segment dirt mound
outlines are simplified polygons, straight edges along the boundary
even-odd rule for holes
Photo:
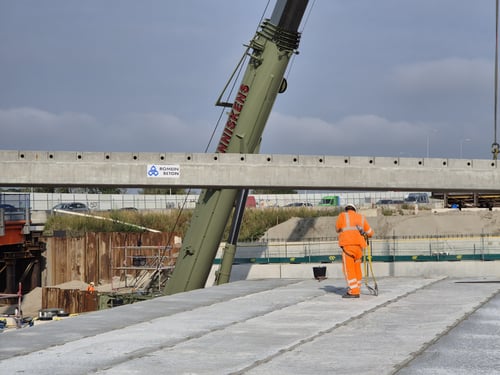
[[[381,238],[395,236],[416,236],[469,234],[470,235],[489,234],[500,235],[500,211],[474,210],[475,211],[455,210],[439,211],[422,211],[415,215],[381,216],[366,217],[375,232],[376,237]],[[293,218],[270,229],[263,235],[263,240],[301,241],[308,240],[331,239],[336,237],[335,227],[336,217],[319,217],[317,218]]]
[[[37,287],[29,292],[29,293],[23,296],[22,304],[23,316],[29,316],[34,317],[38,316],[38,312],[41,308],[42,294],[42,287]]]
[[[496,235],[500,234],[500,229],[498,223],[500,223],[500,211],[462,211],[454,210],[443,212],[435,212],[424,215],[405,216],[395,217],[377,217],[377,219],[372,225],[381,237],[395,236],[416,236],[439,235],[469,235],[490,234]]]
[[[21,303],[21,309],[24,317],[34,317],[38,316],[38,310],[41,309],[42,291],[42,287],[37,287],[31,291],[27,294],[23,295]],[[0,311],[1,314],[11,315],[15,315],[15,310],[18,305],[17,304],[1,306]]]
[[[275,240],[298,241],[309,239],[330,238],[334,236],[334,229],[332,233],[332,228],[334,228],[336,218],[332,217],[304,218],[295,218],[290,219],[287,221],[269,229],[263,237],[264,240]]]

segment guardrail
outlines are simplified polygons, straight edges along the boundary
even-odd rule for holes
[[[500,259],[500,236],[487,234],[483,234],[466,237],[434,236],[414,238],[403,238],[395,237],[372,240],[371,244],[372,260],[387,262],[394,261],[429,261],[494,260]],[[328,263],[342,260],[341,251],[335,238],[326,240],[295,242],[286,241],[270,242],[257,242],[239,243],[236,252],[234,263],[300,263],[309,262],[313,263],[322,262]],[[213,263],[219,264],[222,256],[223,243]]]

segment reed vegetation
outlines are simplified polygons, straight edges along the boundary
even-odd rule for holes
[[[45,225],[45,232],[64,231],[68,234],[73,234],[77,235],[83,232],[140,232],[152,229],[167,232],[173,232],[182,237],[186,233],[193,211],[189,210],[170,209],[162,211],[133,211],[121,210],[91,213],[91,216],[60,214],[51,215]],[[274,208],[254,208],[246,209],[243,218],[238,241],[252,241],[260,239],[268,229],[294,217],[305,218],[325,216],[334,216],[338,215],[339,210],[334,208],[298,207],[278,207]],[[232,220],[229,218],[223,240],[227,238]]]

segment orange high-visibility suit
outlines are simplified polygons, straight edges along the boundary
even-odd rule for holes
[[[362,271],[361,266],[363,251],[367,244],[364,236],[372,237],[374,233],[368,222],[364,216],[356,212],[354,206],[347,205],[345,212],[340,213],[336,222],[336,230],[339,235],[339,245],[342,249],[343,269],[347,284],[349,289],[347,293],[344,297],[359,296],[362,280]]]
[[[88,285],[87,290],[88,292],[93,293],[95,292],[95,287],[93,282],[92,282]]]

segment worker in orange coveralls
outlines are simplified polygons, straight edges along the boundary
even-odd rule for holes
[[[88,292],[93,293],[95,292],[95,286],[94,282],[92,282],[88,285],[87,290]]]
[[[374,233],[368,222],[364,216],[356,212],[356,207],[352,204],[346,204],[344,212],[340,213],[336,222],[336,230],[339,235],[339,245],[342,249],[343,269],[347,284],[349,290],[341,297],[346,298],[359,298],[362,280],[362,270],[361,266],[363,250],[367,245],[365,237],[372,237]]]

